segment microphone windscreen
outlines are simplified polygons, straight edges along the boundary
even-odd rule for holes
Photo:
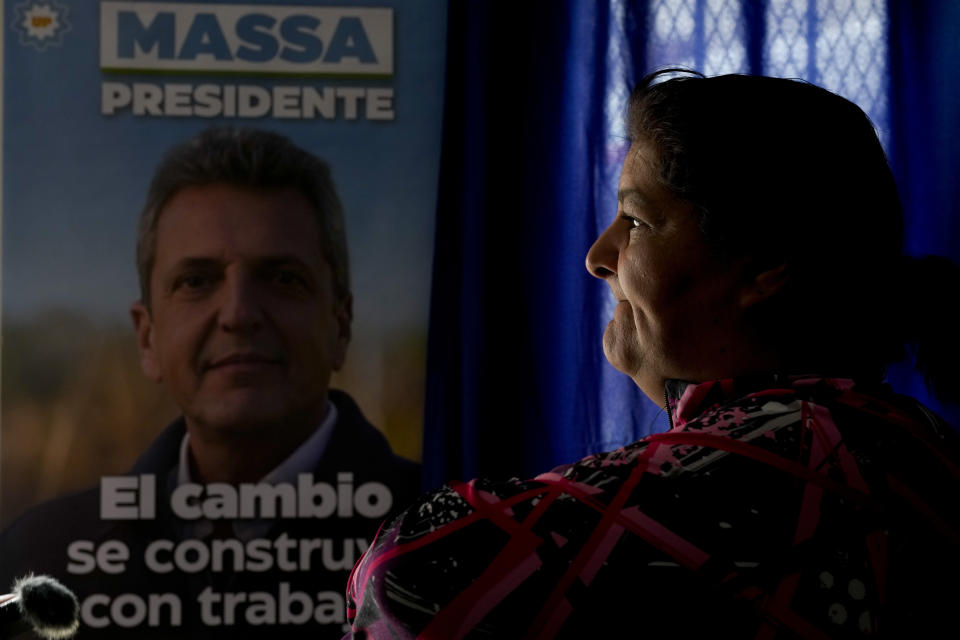
[[[79,606],[76,596],[60,582],[48,576],[27,575],[16,582],[13,587],[13,592],[19,596],[18,606],[23,620],[28,623],[37,635],[47,640],[62,640],[73,637],[79,626]]]

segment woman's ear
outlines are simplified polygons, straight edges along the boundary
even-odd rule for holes
[[[742,288],[739,301],[742,309],[747,309],[770,299],[784,288],[790,277],[790,271],[786,263],[781,262],[772,266],[765,266],[760,271],[755,271]]]

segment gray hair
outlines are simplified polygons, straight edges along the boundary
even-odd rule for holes
[[[348,258],[343,210],[326,162],[297,146],[288,138],[274,132],[249,128],[216,127],[207,129],[167,151],[155,172],[149,188],[146,203],[140,215],[137,238],[136,259],[142,302],[150,308],[150,280],[156,253],[156,230],[159,217],[164,207],[175,194],[188,187],[222,183],[249,188],[270,190],[292,188],[302,194],[314,209],[320,233],[320,251],[332,269],[335,298],[342,301],[350,294]]]

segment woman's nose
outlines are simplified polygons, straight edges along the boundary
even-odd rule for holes
[[[611,224],[595,241],[589,250],[586,257],[586,268],[590,274],[598,278],[603,279],[616,274],[619,254],[619,245],[614,241]]]

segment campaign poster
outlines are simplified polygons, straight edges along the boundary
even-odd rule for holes
[[[206,486],[152,472],[129,474],[134,463],[181,412],[164,387],[143,376],[129,310],[139,294],[135,257],[137,223],[154,169],[168,148],[211,126],[253,127],[275,131],[328,162],[344,209],[353,299],[352,334],[343,369],[335,373],[330,387],[344,391],[399,455],[416,461],[420,455],[425,358],[441,129],[447,5],[441,0],[232,1],[5,0],[3,7],[2,172],[2,378],[0,382],[0,523],[5,529],[33,507],[59,498],[58,506],[18,536],[32,538],[34,558],[4,548],[0,567],[50,572],[79,593],[83,637],[190,637],[279,637],[340,638],[344,627],[343,591],[350,568],[367,546],[392,500],[383,482],[328,462],[323,476],[301,472],[280,485]],[[251,526],[243,533],[212,540],[203,531],[238,518]],[[169,533],[162,518],[185,520],[188,532]]]

